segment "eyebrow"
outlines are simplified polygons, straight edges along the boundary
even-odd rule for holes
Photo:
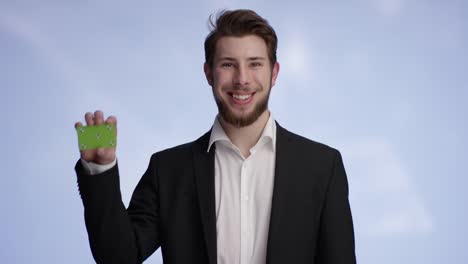
[[[262,61],[267,59],[264,57],[249,57],[248,60],[251,61],[262,60]],[[232,57],[224,57],[220,58],[220,61],[236,61],[236,59]]]
[[[266,58],[264,57],[252,57],[248,58],[248,60],[266,60]]]

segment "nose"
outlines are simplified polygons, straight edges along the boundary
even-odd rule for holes
[[[234,84],[236,84],[242,86],[249,85],[250,83],[250,73],[247,67],[243,65],[240,65],[237,69],[234,78]]]

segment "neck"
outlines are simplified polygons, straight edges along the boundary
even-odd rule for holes
[[[249,151],[258,141],[263,131],[270,116],[269,110],[265,110],[255,122],[248,126],[242,127],[236,127],[229,123],[227,123],[219,114],[219,121],[226,134],[234,145],[238,147],[244,155],[246,157],[250,155]]]

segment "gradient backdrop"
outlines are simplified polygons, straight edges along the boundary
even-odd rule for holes
[[[79,156],[74,122],[83,121],[86,111],[103,110],[106,117],[111,114],[118,117],[118,154],[123,200],[126,206],[138,181],[146,169],[152,153],[176,145],[194,140],[210,128],[217,110],[202,70],[204,60],[203,41],[208,32],[207,17],[221,8],[251,8],[269,20],[279,36],[278,56],[281,68],[277,84],[272,90],[270,108],[277,121],[287,129],[339,149],[343,156],[350,186],[350,199],[355,225],[357,259],[362,264],[427,263],[468,263],[467,173],[464,167],[468,157],[467,121],[468,105],[468,1],[370,0],[336,1],[149,1],[18,1],[0,0],[0,108],[2,116],[1,143],[7,150],[0,152],[1,171],[0,194],[0,263],[93,263],[84,223],[82,203],[77,188],[74,166]],[[162,263],[159,249],[146,263]]]

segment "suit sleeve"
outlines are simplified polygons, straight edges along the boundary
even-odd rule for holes
[[[147,169],[140,180],[132,196],[128,210],[124,205],[121,198],[118,167],[118,163],[107,171],[93,175],[88,174],[79,159],[75,167],[80,194],[84,205],[84,214],[91,250],[96,263],[141,263],[153,253],[160,245],[159,236],[158,209],[158,188],[156,170],[156,155],[152,155]]]
[[[328,184],[326,195],[321,215],[317,257],[317,264],[352,264],[356,263],[354,234],[352,217],[350,207],[348,196],[348,182],[341,155],[338,150],[332,150],[335,152],[331,177]]]

